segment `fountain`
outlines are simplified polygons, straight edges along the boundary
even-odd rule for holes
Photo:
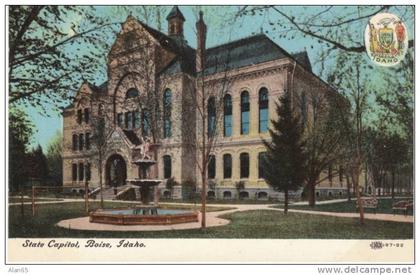
[[[158,207],[159,194],[158,185],[163,181],[159,179],[151,179],[150,168],[157,163],[149,154],[151,146],[156,150],[157,145],[151,145],[147,136],[145,139],[141,138],[140,153],[141,157],[133,162],[138,166],[139,178],[129,179],[126,180],[128,186],[134,188],[139,188],[140,200],[141,204],[137,205],[133,208],[107,209],[100,209],[90,213],[89,217],[89,221],[95,223],[103,223],[125,225],[160,225],[181,223],[194,222],[198,222],[198,213],[194,211],[175,209],[163,209]],[[154,190],[153,203],[150,203],[151,191]]]

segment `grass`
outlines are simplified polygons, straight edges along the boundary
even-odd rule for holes
[[[30,206],[25,206],[25,218],[21,217],[19,206],[9,206],[9,237],[15,238],[20,237],[48,238],[55,237],[78,238],[263,238],[288,239],[413,239],[413,224],[368,220],[365,226],[360,226],[357,219],[351,218],[343,218],[293,213],[285,215],[281,211],[263,210],[258,210],[239,212],[224,215],[225,218],[230,219],[231,223],[225,226],[209,228],[205,230],[195,229],[188,230],[143,232],[120,232],[71,230],[54,226],[60,220],[85,216],[83,209],[83,203],[68,203],[53,205],[39,205],[36,218],[30,215]],[[105,207],[121,207],[121,203],[108,203]]]
[[[207,199],[207,203],[210,204],[275,204],[279,202],[278,200],[267,200],[247,199]],[[188,203],[199,204],[202,202],[199,198],[195,200],[193,199],[189,200],[179,199],[168,199],[160,198],[160,202],[182,203]]]
[[[292,209],[310,210],[317,211],[336,212],[347,213],[357,213],[356,202],[353,200],[349,202],[347,201],[328,204],[323,204],[315,205],[313,208],[308,205],[290,205],[291,210]],[[395,201],[405,200],[403,199],[395,199],[393,200],[389,198],[378,199],[378,206],[376,210],[376,213],[393,214],[392,205]],[[365,213],[374,213],[374,209],[365,209]],[[395,214],[403,214],[403,211],[395,211]],[[278,205],[277,208],[283,208],[283,205]],[[412,211],[407,214],[412,215]]]
[[[36,202],[54,201],[62,201],[62,199],[56,198],[58,199],[54,198],[48,199],[45,198],[41,199],[35,199]],[[22,201],[22,199],[20,198],[9,198],[8,201],[10,203],[21,203]],[[32,199],[30,198],[23,198],[23,202],[25,203],[28,202],[32,202]]]

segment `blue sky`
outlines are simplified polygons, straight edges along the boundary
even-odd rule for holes
[[[212,6],[210,7],[200,7],[204,12],[204,18],[208,26],[207,46],[209,47],[231,41],[257,33],[263,32],[288,52],[292,53],[307,50],[312,63],[314,72],[318,74],[320,69],[318,63],[313,62],[319,59],[319,53],[323,51],[324,44],[314,43],[314,39],[306,37],[298,33],[291,39],[281,38],[277,30],[273,31],[270,22],[278,22],[277,14],[270,14],[262,16],[249,16],[236,19],[238,20],[226,22],[226,18],[232,18],[226,15],[234,13],[239,8],[235,6],[226,6],[222,7]],[[47,112],[47,117],[42,111],[32,108],[27,108],[26,110],[37,129],[32,141],[33,146],[40,144],[45,148],[49,141],[57,132],[62,130],[62,115],[51,110]],[[197,8],[189,6],[179,6],[186,19],[184,27],[184,34],[187,41],[192,47],[196,47],[195,27]],[[124,9],[107,6],[108,7],[96,7],[96,14],[99,16],[110,17],[115,22],[122,22],[131,11],[136,18],[136,9],[132,7]],[[320,8],[316,7],[295,7],[286,7],[285,10],[297,14],[315,14]],[[354,35],[357,37],[363,34],[368,18],[355,26]],[[348,12],[344,7],[324,15],[327,21],[330,16],[339,16],[341,12]],[[413,24],[405,22],[408,29],[409,39],[412,39],[413,29]],[[405,16],[403,15],[398,8],[391,11],[401,17]],[[165,19],[162,25],[162,31],[166,33],[167,25]],[[155,23],[151,22],[152,27],[156,27]],[[106,79],[98,79],[98,82],[104,81]],[[164,19],[167,14],[163,14]],[[401,18],[406,22],[405,18]]]

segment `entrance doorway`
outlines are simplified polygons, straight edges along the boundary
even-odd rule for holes
[[[117,187],[125,184],[127,177],[127,170],[126,163],[121,155],[117,154],[113,154],[115,155],[110,156],[107,161],[106,164],[106,185],[112,187]]]

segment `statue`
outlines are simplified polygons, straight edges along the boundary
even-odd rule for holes
[[[145,138],[141,137],[140,139],[141,141],[140,150],[141,158],[144,159],[151,159],[150,154],[149,156],[150,146],[150,141],[149,137],[146,136]]]

